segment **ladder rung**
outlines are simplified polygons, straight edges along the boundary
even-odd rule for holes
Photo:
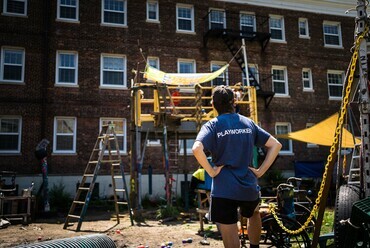
[[[118,175],[113,177],[116,179],[122,179],[122,175]]]
[[[68,217],[79,219],[80,219],[80,216],[68,214]]]
[[[120,166],[120,163],[112,163],[112,166]]]
[[[352,158],[354,159],[359,158],[361,157],[358,155],[354,155]]]
[[[95,149],[93,149],[94,152],[99,151],[101,151],[101,149],[99,148]]]
[[[100,162],[107,163],[118,163],[121,161],[119,160],[103,160]]]
[[[360,168],[354,168],[350,169],[350,172],[355,171],[360,171]]]
[[[73,203],[78,204],[82,204],[82,205],[86,203],[82,201],[73,201]]]
[[[89,161],[89,164],[96,164],[100,161]]]
[[[127,205],[129,203],[125,202],[118,202],[117,200],[117,204],[122,205]]]
[[[80,187],[77,189],[82,190],[89,190],[91,188],[85,187]]]
[[[93,177],[95,175],[93,174],[84,174],[85,177]]]
[[[360,184],[360,181],[348,181],[348,184]]]
[[[125,192],[127,190],[123,189],[115,189],[116,192]]]

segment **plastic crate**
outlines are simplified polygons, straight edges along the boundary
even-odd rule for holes
[[[353,204],[351,216],[351,223],[357,226],[361,226],[363,222],[364,223],[370,224],[370,197],[369,197],[362,200],[358,201]]]

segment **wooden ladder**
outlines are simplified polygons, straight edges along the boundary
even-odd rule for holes
[[[79,231],[87,210],[88,205],[91,199],[94,187],[101,164],[106,164],[110,165],[113,193],[115,206],[115,210],[118,224],[120,221],[120,205],[125,205],[130,215],[131,224],[134,225],[133,220],[124,173],[124,168],[120,154],[118,140],[112,123],[107,125],[103,125],[96,142],[88,163],[85,169],[81,182],[78,186],[76,194],[68,214],[65,220],[64,229],[71,225],[70,219],[77,219],[78,223],[76,231]],[[122,188],[117,188],[117,184],[121,184],[117,180],[122,181]],[[124,194],[119,198],[119,193]]]
[[[361,186],[361,165],[360,167],[361,160],[360,162],[361,156],[360,154],[361,150],[361,144],[355,144],[354,149],[353,147],[352,158],[349,173],[348,180],[348,184],[354,185]]]

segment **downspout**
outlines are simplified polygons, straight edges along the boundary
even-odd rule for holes
[[[48,0],[44,0],[43,3],[44,9],[43,28],[42,32],[43,40],[43,70],[41,86],[41,115],[40,122],[41,120],[40,131],[40,136],[41,134],[40,140],[44,138],[46,138],[46,128],[47,106],[47,91],[49,72],[49,39],[50,21],[49,23],[50,17],[50,1]]]

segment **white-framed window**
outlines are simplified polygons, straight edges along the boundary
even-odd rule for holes
[[[3,13],[6,14],[14,15],[25,16],[27,15],[27,6],[28,0],[4,0],[3,3]]]
[[[222,85],[229,85],[228,74],[228,69],[225,70],[225,71],[216,78],[211,81],[211,85],[213,86]],[[223,67],[223,66],[227,64],[226,62],[218,62],[212,61],[211,64],[211,72],[214,72],[218,70]]]
[[[343,71],[333,70],[328,70],[327,73],[328,92],[329,96],[329,100],[340,100],[342,99],[343,83],[344,77],[344,73]]]
[[[241,12],[240,15],[240,30],[241,30],[243,35],[249,35],[254,32],[256,32],[256,18],[254,13]]]
[[[312,73],[311,69],[307,68],[303,68],[302,71],[302,77],[303,91],[313,91],[313,86]]]
[[[102,0],[102,23],[104,24],[118,26],[127,26],[127,1],[125,0]]]
[[[285,36],[284,17],[282,16],[274,15],[270,15],[269,20],[269,26],[271,37],[271,41],[280,42],[284,42],[285,40]]]
[[[103,87],[116,88],[125,88],[127,87],[126,76],[126,58],[124,55],[106,54],[102,54],[101,57],[101,86]]]
[[[292,140],[290,139],[286,139],[278,138],[279,141],[282,145],[282,147],[279,153],[280,154],[284,155],[284,154],[288,155],[289,154],[293,154],[293,149]],[[290,132],[291,132],[291,124],[287,122],[277,122],[275,125],[275,134],[277,135],[282,134],[286,134]]]
[[[78,21],[79,19],[79,0],[58,0],[57,3],[57,19],[65,21]]]
[[[66,154],[76,153],[77,121],[78,120],[74,117],[55,117],[54,120],[54,126],[53,149],[53,153],[57,153]]]
[[[147,21],[158,22],[159,22],[159,6],[158,1],[154,1],[151,0],[147,1],[147,8],[146,17]]]
[[[302,38],[309,38],[309,32],[308,19],[306,18],[299,18],[298,23],[299,37]]]
[[[61,85],[68,86],[68,85],[75,86],[78,84],[78,53],[73,51],[57,51],[56,62],[56,83],[57,85]]]
[[[186,32],[194,32],[194,7],[191,5],[176,4],[176,16],[177,24],[176,22],[177,31]]]
[[[259,84],[259,78],[258,65],[254,64],[249,64],[248,66],[249,70],[248,71],[249,81],[249,85],[251,86],[255,86]],[[247,79],[244,72],[242,72],[242,77],[243,83],[244,85],[248,85]]]
[[[1,50],[1,60],[0,77],[0,81],[19,83],[23,83],[24,81],[24,76],[25,54],[25,50],[22,48],[18,48],[2,47]]]
[[[195,60],[189,59],[178,59],[177,66],[178,64],[178,73],[195,73],[196,71],[196,65]]]
[[[127,154],[127,122],[125,118],[109,118],[103,117],[105,118],[100,118],[100,131],[102,127],[102,125],[106,125],[110,123],[115,125],[114,126],[114,131],[115,131],[118,142],[119,150],[121,155],[123,154]],[[117,148],[113,146],[111,148],[113,152],[117,150]],[[114,143],[113,141],[111,144]]]
[[[272,88],[275,93],[275,96],[287,96],[289,95],[288,88],[288,83],[287,68],[283,66],[273,66],[272,69]]]
[[[159,58],[158,57],[154,57],[150,56],[147,59],[148,63],[150,66],[159,70],[160,68]]]
[[[316,144],[312,143],[307,143],[307,148],[315,148],[320,147]],[[314,123],[306,123],[306,128],[309,128],[315,125]]]
[[[196,139],[186,139],[186,155],[189,156],[189,155],[191,156],[193,155],[192,148],[194,144],[195,140]],[[180,139],[179,142],[179,155],[185,156],[183,155],[185,155],[184,150],[185,152],[185,139]]]
[[[7,153],[20,153],[21,149],[21,144],[22,118],[18,116],[0,116],[0,154]]]
[[[342,42],[341,25],[339,22],[335,22],[325,21],[323,23],[324,47],[337,47],[341,48],[342,46]]]
[[[219,9],[210,9],[209,12],[209,29],[225,29],[226,27],[226,14],[225,10]]]

